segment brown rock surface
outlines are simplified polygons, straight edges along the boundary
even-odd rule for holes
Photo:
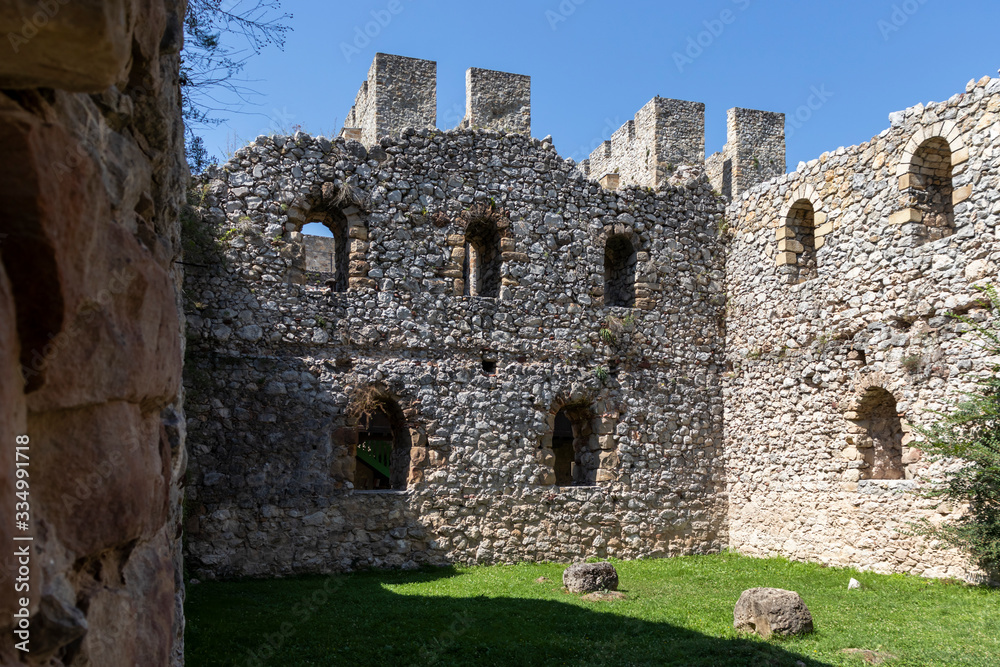
[[[810,613],[803,600],[796,592],[773,588],[754,588],[743,592],[734,609],[734,628],[740,631],[755,632],[765,639],[774,634],[786,636],[810,633],[813,629],[813,621]]]

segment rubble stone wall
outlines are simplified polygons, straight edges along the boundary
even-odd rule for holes
[[[188,491],[187,556],[197,576],[265,575],[452,562],[570,561],[590,556],[637,557],[718,551],[726,542],[721,399],[723,256],[717,233],[723,209],[704,177],[657,193],[631,188],[611,193],[583,177],[548,144],[522,135],[479,131],[407,131],[367,150],[357,142],[295,137],[261,138],[205,178],[205,213],[221,253],[214,269],[189,268],[186,285],[189,339],[185,374],[192,462]],[[393,429],[393,466],[404,460],[406,490],[360,491],[359,434],[365,424],[356,409],[369,401],[384,407]],[[304,270],[302,225],[318,218],[340,218],[350,241],[350,277],[345,291],[317,283]],[[467,238],[474,228],[494,228],[502,280],[495,298],[466,296]],[[604,248],[609,238],[628,238],[636,252],[635,308],[604,307]],[[563,407],[573,424],[574,461],[559,460],[562,444],[553,440],[556,416]],[[557,484],[557,470],[570,470],[584,486]]]
[[[730,509],[729,545],[745,554],[779,556],[930,576],[961,576],[970,570],[959,554],[905,534],[908,523],[925,517],[935,523],[955,518],[962,508],[923,498],[913,492],[942,473],[944,464],[928,462],[916,446],[913,426],[929,422],[991,365],[948,311],[963,312],[982,322],[990,317],[972,286],[996,280],[1000,249],[996,232],[1000,214],[1000,80],[985,78],[944,103],[918,106],[890,115],[891,127],[870,142],[832,152],[742,194],[727,209],[732,232],[727,258],[726,460]],[[944,237],[928,241],[923,209],[910,175],[920,174],[919,150],[928,143],[947,155],[952,181],[953,224]],[[896,427],[892,413],[873,420],[871,401],[887,394],[895,401]],[[897,441],[892,475],[876,455],[885,440]],[[922,165],[940,174],[941,165]],[[810,261],[813,273],[800,271]]]
[[[22,595],[29,600],[31,665],[162,665],[183,662],[183,629],[180,536],[182,483],[186,463],[180,389],[182,354],[180,306],[180,212],[187,180],[178,86],[184,2],[110,0],[84,3],[7,3],[0,10],[0,32],[5,36],[0,64],[0,449],[0,506],[6,514],[0,532],[6,547],[0,603],[0,664],[23,665],[29,657],[16,649],[13,622]],[[27,545],[30,557],[28,589],[14,593],[15,548]],[[20,458],[30,476],[15,480],[15,442],[25,446]],[[14,526],[15,502],[27,502],[27,529]],[[22,499],[14,496],[16,481],[30,484]],[[33,535],[32,542],[12,542],[14,528],[17,536]]]

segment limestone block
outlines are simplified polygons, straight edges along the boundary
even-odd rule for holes
[[[610,190],[617,190],[620,186],[620,175],[616,173],[609,173],[600,178],[600,183],[603,188]]]
[[[971,197],[973,189],[972,190],[972,185],[968,185],[955,189],[953,193],[953,204],[957,205],[967,200]]]
[[[795,239],[795,233],[793,229],[787,226],[782,225],[777,228],[776,233],[776,240],[781,241],[787,239]]]
[[[778,242],[778,248],[779,252],[801,253],[805,250],[803,244],[793,239],[786,239]]]
[[[603,590],[617,590],[619,581],[617,571],[611,563],[602,562],[598,563],[577,563],[564,570],[563,577],[563,585],[572,593],[586,593]]]
[[[797,258],[796,253],[792,252],[779,252],[776,258],[776,266],[797,265]]]
[[[889,224],[894,225],[904,224],[912,222],[921,222],[923,218],[923,214],[919,209],[911,208],[905,208],[889,216]]]

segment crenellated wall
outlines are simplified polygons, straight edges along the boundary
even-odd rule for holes
[[[947,101],[891,114],[892,126],[869,142],[830,153],[742,194],[727,209],[733,233],[727,252],[728,315],[727,319],[726,430],[731,546],[748,555],[770,555],[930,576],[964,576],[969,565],[959,554],[905,534],[908,522],[926,518],[935,523],[956,518],[963,508],[920,497],[915,491],[944,470],[922,456],[913,426],[930,423],[991,363],[948,312],[963,312],[983,323],[993,316],[980,304],[974,285],[995,281],[1000,254],[996,228],[1000,219],[1000,80],[986,78]],[[886,418],[899,428],[891,472],[880,469],[878,456],[884,437],[871,423],[871,402],[879,396],[895,405]],[[930,210],[936,187],[940,210],[953,213],[950,229]],[[934,183],[933,174],[947,174],[948,185]],[[937,235],[928,237],[928,224],[937,225]]]
[[[207,174],[204,213],[221,245],[221,263],[213,271],[191,267],[187,281],[189,338],[186,379],[192,460],[187,531],[188,564],[200,576],[263,575],[454,562],[568,561],[590,556],[640,557],[717,551],[726,543],[721,440],[722,249],[717,237],[722,208],[704,178],[654,194],[635,187],[612,193],[583,178],[546,143],[514,133],[422,130],[384,139],[368,152],[355,142],[317,140],[304,135],[261,140],[239,151],[225,168]],[[362,424],[351,410],[368,397],[390,406],[391,438],[406,458],[406,490],[364,491],[357,451]],[[319,218],[349,238],[350,285],[340,292],[303,271],[302,224]],[[467,260],[473,231],[495,225],[500,285],[495,297],[469,295]],[[611,239],[634,251],[635,307],[605,307],[605,248]],[[564,406],[573,424],[570,461],[563,459],[557,414]]]

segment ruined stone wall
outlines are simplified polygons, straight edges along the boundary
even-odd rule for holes
[[[180,210],[187,180],[177,78],[184,2],[109,1],[85,3],[6,3],[0,10],[0,33],[5,35],[0,65],[0,392],[0,503],[5,517],[0,532],[5,545],[2,573],[0,664],[19,665],[27,657],[15,649],[12,623],[22,595],[29,600],[31,665],[163,665],[182,662],[183,617],[179,535],[182,480],[185,468],[184,421],[180,398],[182,344],[179,299]],[[28,488],[24,498],[15,498],[15,438],[27,436]],[[30,546],[30,589],[15,595],[13,578],[18,572],[15,547]],[[15,502],[28,501],[28,530],[14,526]],[[12,542],[14,536],[34,536],[31,542]]]
[[[192,482],[188,488],[187,557],[197,576],[264,575],[453,562],[569,561],[590,556],[638,557],[715,551],[725,546],[725,500],[722,494],[722,254],[716,234],[722,210],[704,178],[656,194],[631,188],[611,193],[579,176],[548,144],[520,135],[475,131],[421,131],[382,141],[368,152],[358,143],[294,136],[261,140],[237,152],[231,163],[207,176],[205,214],[221,246],[219,263],[211,270],[190,267],[186,285],[189,341],[185,373]],[[359,423],[351,408],[373,397],[393,403],[394,438],[405,442],[407,490],[366,492],[355,489]],[[346,292],[303,281],[301,225],[329,215],[343,216],[350,241],[350,279]],[[494,225],[501,253],[501,286],[495,298],[465,296],[466,234],[476,225]],[[636,308],[603,307],[605,241],[615,236],[629,239],[636,251]],[[565,406],[574,421],[578,476],[587,486],[556,485],[559,443],[552,442],[556,413]]]
[[[908,522],[926,517],[934,523],[954,519],[962,508],[922,498],[912,492],[943,471],[923,458],[911,427],[935,421],[932,411],[945,409],[971,382],[974,374],[988,372],[989,362],[947,312],[964,312],[982,322],[990,315],[977,304],[974,284],[995,281],[1000,254],[997,233],[1000,193],[1000,80],[986,78],[946,102],[912,108],[890,115],[891,127],[867,143],[829,153],[742,195],[727,210],[734,235],[727,255],[728,309],[727,325],[726,438],[731,547],[749,555],[786,557],[885,571],[909,572],[929,576],[963,576],[970,572],[960,554],[903,534]],[[953,223],[939,240],[929,240],[914,181],[927,170],[950,173]],[[895,449],[892,475],[876,455],[888,439]],[[947,165],[920,159],[922,145],[939,157],[947,150]],[[872,404],[890,395],[896,406],[878,416]]]
[[[680,165],[701,165],[704,161],[704,104],[656,97],[639,110],[634,119],[627,122],[590,155],[587,167],[592,178],[600,179],[609,174],[618,174],[618,186],[661,187]]]

